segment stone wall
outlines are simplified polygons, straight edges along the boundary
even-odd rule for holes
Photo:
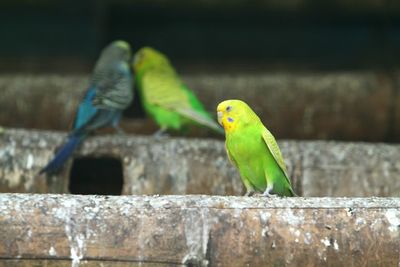
[[[223,141],[204,139],[167,138],[157,139],[153,137],[132,135],[123,136],[113,135],[89,137],[77,152],[75,158],[85,157],[96,158],[110,157],[121,161],[123,177],[122,194],[198,194],[221,195],[242,195],[243,188],[237,171],[227,159]],[[301,196],[352,196],[389,196],[400,197],[400,145],[312,141],[279,141],[295,191]],[[0,192],[16,192],[69,193],[71,159],[60,174],[52,176],[38,175],[39,170],[52,158],[57,147],[61,145],[65,137],[64,133],[7,129],[0,135]],[[110,174],[109,180],[117,179]],[[93,181],[92,187],[99,186]]]

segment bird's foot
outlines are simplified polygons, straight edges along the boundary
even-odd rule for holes
[[[277,197],[277,195],[272,193],[273,187],[267,187],[267,188],[262,195],[265,197],[272,198],[270,197],[275,197],[273,198]]]
[[[155,139],[159,140],[161,139],[169,136],[167,132],[166,134],[166,128],[160,128],[158,131],[153,134],[153,136]]]
[[[257,193],[255,191],[251,191],[249,190],[243,195],[249,197],[254,195]]]
[[[116,131],[118,135],[122,135],[122,136],[126,135],[126,133],[123,129],[118,126],[114,127],[114,128]]]

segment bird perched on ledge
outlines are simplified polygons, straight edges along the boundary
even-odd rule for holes
[[[133,79],[130,67],[131,50],[129,44],[124,41],[114,41],[103,49],[99,58],[95,65],[88,88],[82,101],[78,108],[74,122],[73,129],[69,135],[67,141],[58,151],[55,156],[39,173],[54,173],[58,171],[82,141],[91,133],[97,129],[108,126],[112,126],[119,131],[118,124],[123,110],[129,106],[133,98]]]
[[[251,195],[257,192],[261,192],[265,196],[270,196],[274,194],[281,196],[295,196],[286,168],[281,152],[274,137],[270,132],[263,124],[259,118],[247,104],[240,100],[227,100],[220,103],[217,107],[218,122],[222,125],[225,131],[226,139],[226,148],[229,159],[236,166],[240,173],[241,179],[247,190],[246,195]]]
[[[157,134],[161,134],[167,130],[184,131],[189,126],[195,124],[207,127],[219,133],[223,134],[222,128],[213,120],[211,116],[204,108],[202,104],[194,94],[180,79],[166,56],[160,52],[150,47],[144,47],[135,53],[133,61],[133,68],[135,72],[136,83],[145,111],[153,118],[160,128]]]

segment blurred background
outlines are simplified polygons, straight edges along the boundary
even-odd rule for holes
[[[129,41],[134,51],[147,44],[167,54],[185,82],[194,90],[210,112],[214,112],[217,102],[229,98],[240,98],[248,102],[262,118],[265,123],[279,139],[318,139],[383,142],[400,142],[400,85],[398,76],[400,49],[400,2],[391,0],[335,0],[328,3],[315,0],[259,1],[180,1],[130,1],[126,0],[81,2],[40,0],[36,1],[0,1],[0,70],[3,75],[0,79],[0,125],[12,127],[27,127],[45,129],[68,130],[73,113],[87,84],[87,79],[101,49],[112,40],[121,39]],[[146,120],[136,101],[125,114],[128,132],[151,133],[157,128]],[[209,136],[196,131],[194,136]]]
[[[131,1],[126,0],[106,1],[83,1],[79,4],[68,1],[52,1],[48,0],[28,1],[2,1],[0,8],[2,42],[0,48],[2,62],[1,67],[2,71],[30,71],[75,72],[90,71],[94,61],[103,47],[112,40],[123,39],[130,41],[134,50],[146,45],[154,46],[168,54],[182,72],[193,70],[209,71],[213,70],[246,72],[281,69],[312,69],[316,70],[349,69],[392,69],[398,66],[400,38],[400,5],[397,1],[381,0],[349,1],[335,0],[328,3],[314,0],[260,1],[206,1]]]

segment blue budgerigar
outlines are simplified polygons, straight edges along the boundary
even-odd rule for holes
[[[114,41],[103,49],[99,58],[95,65],[87,91],[78,109],[72,130],[66,142],[59,150],[54,157],[39,173],[54,173],[58,171],[78,146],[90,133],[99,128],[107,126],[112,126],[118,130],[118,124],[123,110],[129,106],[133,98],[133,79],[129,64],[131,53],[130,45],[124,41]]]

